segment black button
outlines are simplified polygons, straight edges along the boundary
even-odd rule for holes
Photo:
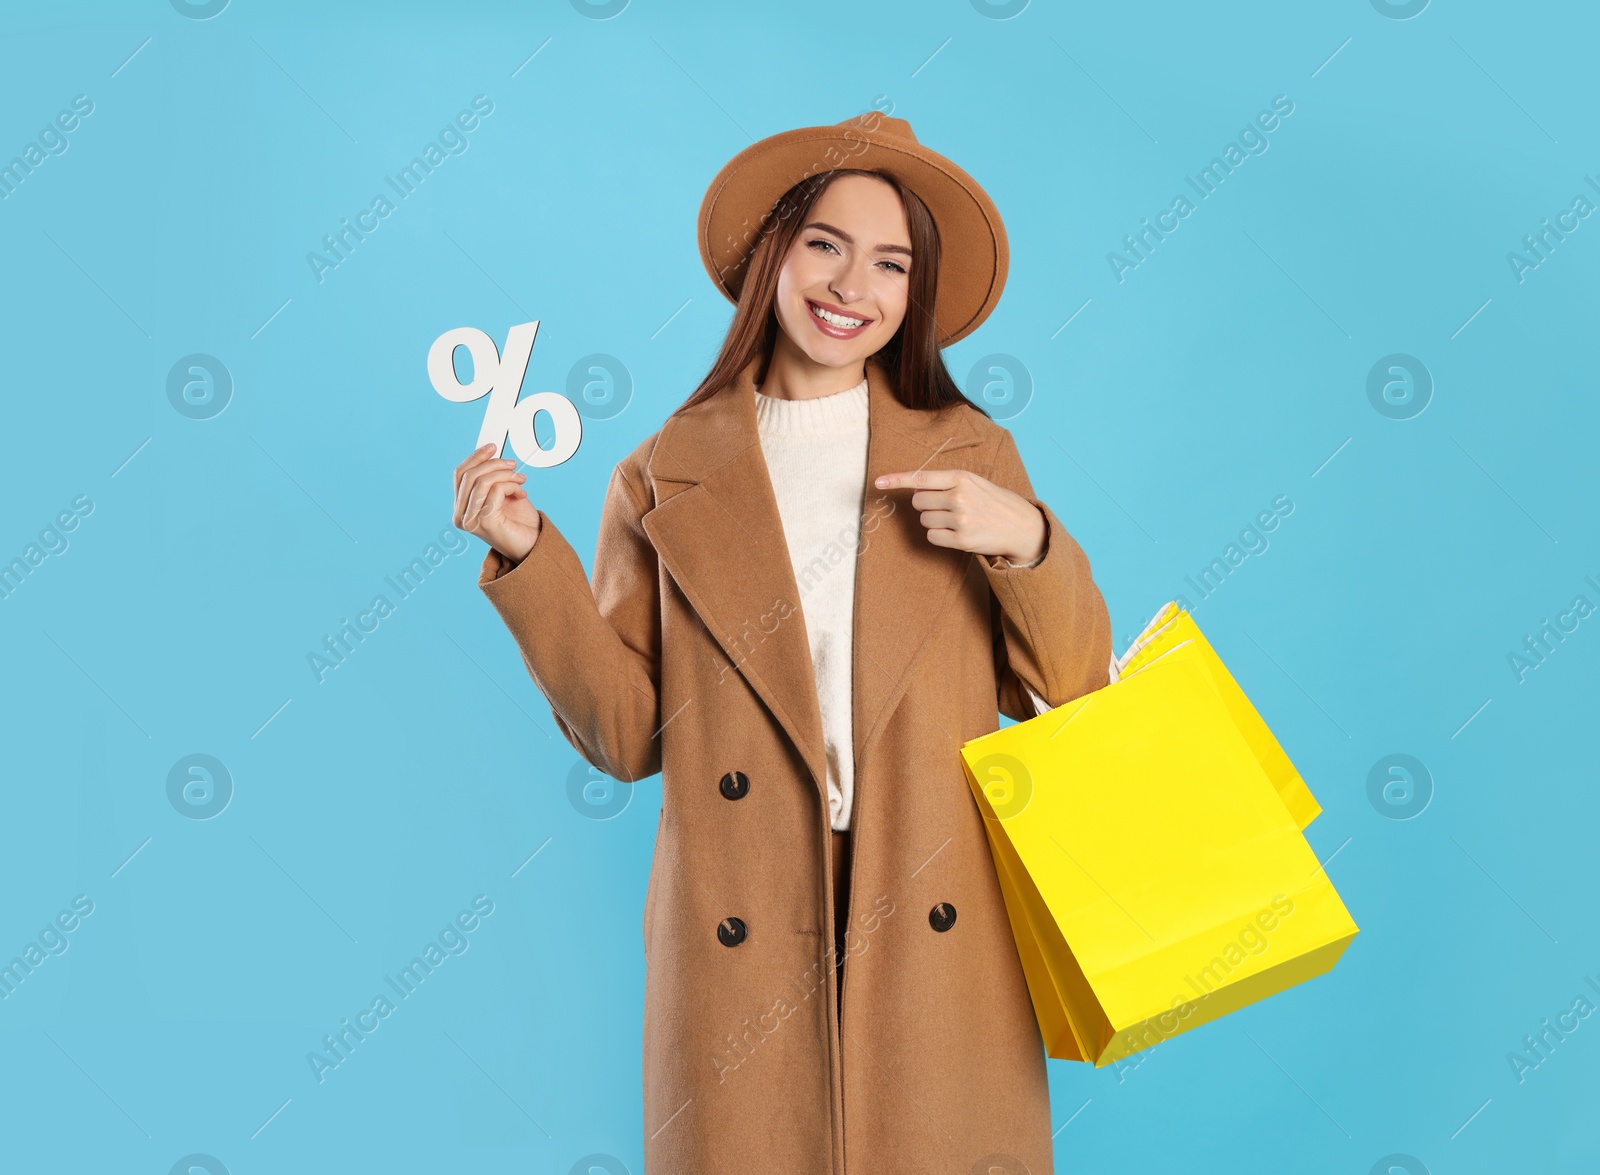
[[[940,903],[931,910],[929,916],[929,923],[936,932],[946,932],[955,924],[957,916],[955,907],[949,903]]]
[[[719,924],[717,931],[718,937],[722,944],[729,947],[737,946],[746,939],[746,926],[742,919],[731,916]]]
[[[741,771],[734,771],[725,774],[720,781],[720,790],[722,795],[729,800],[737,800],[742,798],[749,792],[749,777]]]

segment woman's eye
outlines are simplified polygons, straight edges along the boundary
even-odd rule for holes
[[[824,239],[814,239],[807,242],[808,247],[820,247],[837,253],[839,249],[831,242]],[[902,275],[907,272],[904,267],[893,261],[885,260],[878,264],[888,266],[891,271]]]

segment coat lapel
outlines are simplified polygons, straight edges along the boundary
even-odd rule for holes
[[[670,574],[730,660],[781,724],[809,768],[826,807],[826,766],[819,704],[799,593],[756,423],[754,392],[758,358],[729,387],[685,412],[669,417],[648,463],[658,503],[641,522]],[[904,690],[910,669],[924,644],[936,637],[943,614],[973,555],[931,545],[906,490],[878,491],[871,484],[882,473],[951,466],[967,468],[983,440],[961,413],[934,414],[907,408],[894,396],[881,363],[868,359],[869,437],[853,609],[853,748],[856,765]],[[690,706],[715,706],[715,696],[691,700]]]

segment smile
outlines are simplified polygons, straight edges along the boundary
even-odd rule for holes
[[[863,331],[873,320],[831,311],[808,299],[807,303],[814,321],[823,332],[831,337],[842,338],[854,337]]]

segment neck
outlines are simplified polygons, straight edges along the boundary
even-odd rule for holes
[[[780,331],[760,389],[762,394],[776,399],[801,400],[821,398],[852,388],[865,379],[864,360],[858,360],[840,367],[833,367],[818,363],[796,347],[786,334]]]

